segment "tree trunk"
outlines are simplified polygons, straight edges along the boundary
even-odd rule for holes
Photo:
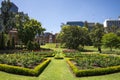
[[[98,50],[101,54],[102,52],[101,47],[99,45]]]
[[[112,51],[112,47],[110,47],[110,51]]]

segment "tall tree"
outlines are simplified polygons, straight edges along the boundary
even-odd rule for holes
[[[94,28],[91,32],[90,34],[91,38],[92,41],[94,46],[97,47],[99,52],[101,53],[102,52],[101,48],[102,42],[101,41],[102,37],[104,34],[104,28],[102,24],[98,23],[97,22]]]
[[[62,26],[62,28],[60,34],[59,33],[58,37],[60,40],[62,44],[64,44],[67,48],[76,49],[77,49],[79,45],[83,45],[84,46],[86,39],[86,35],[85,37],[86,33],[85,32],[87,31],[84,31],[88,29],[84,28],[83,28],[79,26],[75,26],[66,25]]]
[[[119,47],[120,47],[120,38],[114,33],[108,33],[106,34],[102,37],[103,46],[104,44],[105,47],[109,47],[112,52],[112,50],[113,46],[114,48]]]
[[[1,49],[5,49],[5,37],[3,32],[2,32],[0,41],[1,41],[0,47]]]
[[[106,32],[109,33],[111,32],[116,33],[119,28],[119,27],[112,25],[114,26],[108,27],[106,27]]]
[[[35,36],[37,33],[40,34],[44,31],[45,31],[45,29],[41,27],[41,23],[36,20],[32,19],[29,20],[24,23],[22,28],[18,30],[18,35],[20,39],[21,39],[24,44],[27,44],[29,40],[30,41],[34,41],[32,40],[36,37]]]

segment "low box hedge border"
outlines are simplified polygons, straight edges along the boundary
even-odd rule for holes
[[[58,53],[60,54],[57,54],[53,57],[56,59],[64,59],[63,55],[61,54],[63,53]]]
[[[69,60],[71,59],[67,59],[67,62],[75,75],[77,77],[91,76],[95,76],[109,74],[119,72],[120,72],[120,65],[118,66],[109,67],[105,68],[100,68],[92,69],[80,70]]]
[[[0,64],[0,71],[2,71],[10,73],[23,75],[30,76],[38,76],[41,72],[42,74],[42,72],[47,66],[50,62],[52,60],[49,58],[47,59],[43,62],[37,66],[33,69],[25,68],[17,66],[13,66],[5,64]]]

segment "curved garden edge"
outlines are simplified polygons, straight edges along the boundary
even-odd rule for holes
[[[35,69],[24,68],[16,66],[13,66],[5,64],[0,64],[0,71],[2,71],[10,73],[23,75],[30,76],[38,76],[41,72],[42,74],[42,72],[47,66],[50,62],[52,60],[49,58],[47,59],[43,62],[34,68]]]
[[[120,72],[120,65],[118,66],[116,66],[104,68],[90,69],[84,70],[80,70],[69,60],[71,59],[66,59],[67,62],[75,75],[77,77],[91,76],[95,76],[109,74],[119,72]]]

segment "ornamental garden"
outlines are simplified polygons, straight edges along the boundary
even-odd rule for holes
[[[8,0],[9,1],[4,0],[6,1],[2,1],[0,18],[0,70],[1,72],[5,72],[11,74],[29,76],[33,76],[37,77],[43,73],[44,73],[44,70],[48,68],[50,64],[54,61],[58,62],[60,61],[64,61],[67,65],[67,69],[71,70],[71,73],[77,77],[92,76],[105,75],[120,72],[120,49],[119,51],[120,45],[120,29],[116,26],[104,28],[102,24],[98,23],[96,23],[92,29],[88,29],[87,21],[84,26],[84,27],[69,25],[62,25],[61,30],[57,35],[55,38],[57,42],[58,43],[46,43],[45,39],[44,38],[44,34],[45,28],[42,27],[41,23],[34,19],[32,19],[27,15],[22,12],[18,12],[18,10],[17,9],[12,11],[10,11],[12,7],[16,6],[11,4],[14,4]]]

